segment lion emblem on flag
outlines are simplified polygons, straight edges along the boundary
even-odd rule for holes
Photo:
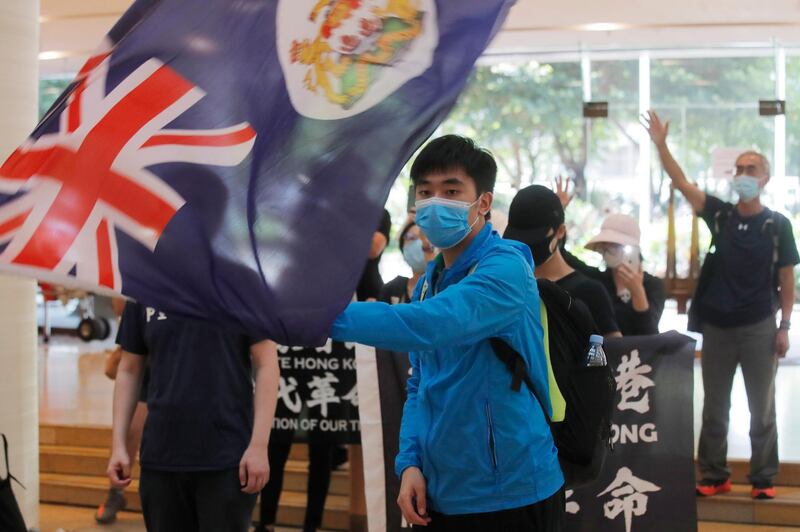
[[[300,114],[314,118],[335,119],[356,115],[377,104],[409,80],[421,74],[431,65],[438,38],[434,0],[281,0],[279,7],[278,37],[280,58],[293,104]]]

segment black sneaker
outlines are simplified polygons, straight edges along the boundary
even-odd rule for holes
[[[114,488],[110,488],[108,494],[106,501],[99,506],[95,516],[96,522],[100,524],[112,524],[116,519],[117,513],[125,509],[127,501],[121,489]]]

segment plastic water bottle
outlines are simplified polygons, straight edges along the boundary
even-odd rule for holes
[[[607,359],[603,347],[603,337],[599,335],[590,335],[590,346],[586,358],[586,367],[607,366]]]

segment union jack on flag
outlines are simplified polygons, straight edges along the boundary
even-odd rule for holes
[[[109,294],[122,294],[162,310],[226,324],[285,345],[319,345],[325,342],[331,321],[350,300],[366,259],[369,241],[395,176],[411,155],[443,119],[513,0],[362,0],[358,2],[335,0],[205,0],[200,10],[195,0],[137,0],[109,34],[100,52],[91,58],[30,136],[0,167],[0,270]]]
[[[157,59],[149,59],[108,94],[103,94],[109,63],[109,52],[91,58],[78,75],[77,85],[59,119],[59,132],[41,136],[17,149],[0,169],[0,187],[16,196],[0,208],[0,242],[9,242],[0,256],[0,262],[9,265],[36,268],[67,276],[73,269],[75,279],[119,291],[122,287],[115,230],[123,231],[152,251],[170,220],[186,201],[181,195],[146,168],[162,163],[179,162],[236,166],[247,156],[257,135],[247,122],[217,130],[189,130],[167,129],[167,125],[202,98],[204,93]]]

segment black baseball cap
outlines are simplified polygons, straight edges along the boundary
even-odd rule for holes
[[[556,229],[564,223],[564,210],[558,197],[553,191],[543,185],[532,185],[520,190],[512,201],[509,211],[508,225],[504,233],[504,238],[518,241],[531,245],[543,241],[551,229]]]

